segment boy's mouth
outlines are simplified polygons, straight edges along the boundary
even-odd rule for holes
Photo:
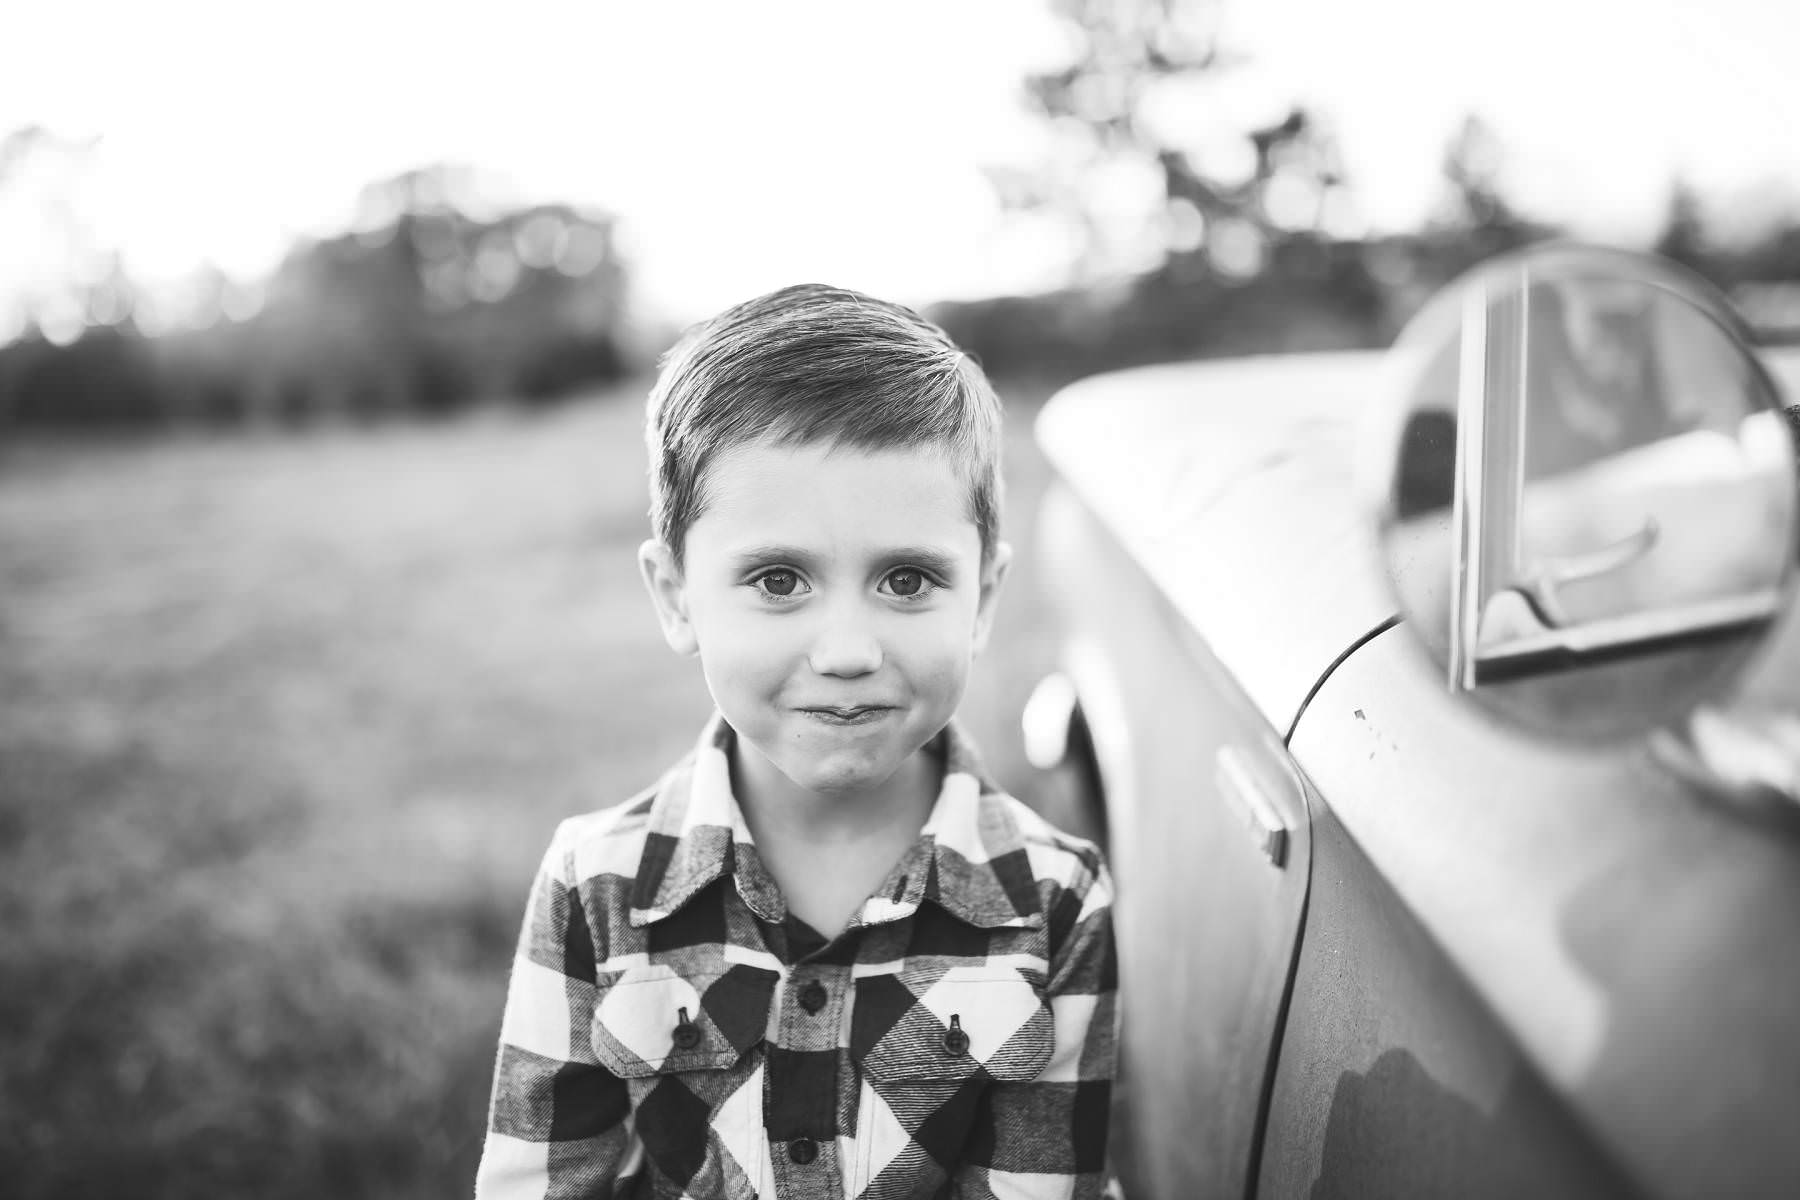
[[[870,723],[893,709],[886,706],[810,706],[800,710],[806,714],[829,724],[849,725]]]

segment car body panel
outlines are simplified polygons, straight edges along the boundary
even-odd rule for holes
[[[1112,863],[1116,880],[1126,1095],[1153,1097],[1123,1123],[1130,1132],[1119,1154],[1129,1196],[1243,1196],[1255,1166],[1256,1140],[1299,928],[1310,853],[1304,800],[1280,739],[1202,644],[1184,633],[1185,623],[1101,524],[1063,494],[1045,510],[1058,560],[1048,566],[1067,582],[1051,598],[1096,633],[1074,659],[1108,662],[1118,678],[1160,681],[1107,696],[1083,676],[1096,743],[1105,748],[1117,720],[1133,731],[1128,774],[1117,760],[1110,762],[1108,804],[1113,813]],[[1257,789],[1287,833],[1278,864],[1265,854],[1236,786]],[[1220,761],[1232,761],[1241,779],[1221,777]],[[1153,901],[1174,891],[1184,898],[1179,907]]]
[[[1800,1103],[1800,1044],[1789,1021],[1800,993],[1800,845],[1793,816],[1698,794],[1639,747],[1603,750],[1553,746],[1515,734],[1466,707],[1444,703],[1442,683],[1397,629],[1360,648],[1321,688],[1292,738],[1291,749],[1357,847],[1483,1003],[1493,1009],[1520,1049],[1651,1196],[1790,1196],[1800,1181],[1800,1141],[1789,1132]],[[1349,913],[1339,919],[1377,926],[1374,913]],[[1301,972],[1318,948],[1309,925]],[[1317,872],[1337,869],[1322,855]]]
[[[1394,365],[1379,351],[1271,356],[1140,368],[1092,377],[1059,391],[1038,417],[1036,436],[1060,478],[1100,520],[1228,666],[1262,713],[1278,728],[1288,731],[1308,695],[1336,658],[1395,615],[1396,606],[1380,568],[1372,516],[1356,475],[1370,435],[1385,429],[1369,415],[1395,381]],[[1800,349],[1764,350],[1762,358],[1791,401],[1800,401]],[[1262,635],[1272,623],[1286,631],[1279,639]]]
[[[1127,371],[1074,384],[1052,400],[1038,419],[1037,437],[1062,478],[1146,571],[1195,630],[1199,629],[1265,718],[1285,734],[1314,684],[1339,654],[1393,615],[1394,603],[1366,565],[1373,560],[1366,523],[1353,495],[1359,412],[1380,393],[1388,374],[1381,354],[1363,352],[1280,356]]]
[[[1638,1194],[1517,1047],[1504,1026],[1433,943],[1432,937],[1326,807],[1314,809],[1314,863],[1306,929],[1269,1112],[1258,1197],[1451,1197],[1499,1200],[1589,1200]]]
[[[1785,1132],[1800,1104],[1800,1042],[1787,1019],[1799,998],[1800,806],[1747,808],[1693,786],[1638,746],[1562,746],[1522,736],[1456,699],[1393,618],[1368,509],[1356,492],[1358,443],[1389,376],[1378,355],[1318,355],[1155,368],[1086,380],[1052,400],[1038,435],[1066,487],[1048,574],[1060,589],[1086,571],[1112,582],[1064,597],[1085,677],[1107,680],[1114,746],[1098,745],[1112,821],[1124,954],[1146,919],[1174,936],[1182,920],[1206,957],[1183,964],[1182,975],[1244,971],[1229,955],[1250,954],[1257,979],[1271,979],[1278,940],[1247,951],[1208,925],[1208,914],[1268,899],[1213,898],[1205,866],[1226,840],[1185,811],[1173,819],[1155,779],[1208,776],[1220,742],[1250,731],[1282,733],[1307,793],[1309,883],[1291,991],[1239,990],[1237,1001],[1271,1005],[1277,1060],[1261,1138],[1260,1194],[1503,1194],[1475,1186],[1484,1163],[1544,1194],[1773,1195],[1800,1193],[1800,1141]],[[1260,1049],[1262,1034],[1237,1047],[1171,1032],[1168,1001],[1132,999],[1155,975],[1123,975],[1128,1101],[1172,1105],[1190,1124],[1184,1141],[1168,1121],[1137,1145],[1180,1160],[1142,1195],[1258,1195],[1194,1158],[1212,1117],[1179,1095],[1182,1064],[1194,1095],[1215,1095],[1214,1063]],[[1791,605],[1737,690],[1776,712],[1800,714],[1800,610]],[[1132,1065],[1171,1047],[1160,1094],[1143,1095]],[[1800,394],[1800,352],[1763,354],[1791,399]],[[1216,1032],[1244,1019],[1196,1011],[1192,1020]],[[1229,807],[1214,785],[1200,811]]]

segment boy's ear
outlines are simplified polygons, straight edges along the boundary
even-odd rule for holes
[[[649,539],[639,547],[638,559],[641,572],[666,642],[678,655],[691,656],[698,652],[697,638],[688,614],[684,578],[669,547],[659,539]]]
[[[1009,543],[999,542],[995,546],[989,562],[982,572],[973,640],[972,654],[979,654],[986,646],[991,632],[997,600],[1011,565],[1013,553]]]

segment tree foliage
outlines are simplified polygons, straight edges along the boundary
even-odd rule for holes
[[[298,241],[268,279],[247,287],[213,268],[197,270],[179,298],[138,295],[112,255],[110,269],[74,271],[92,278],[71,292],[76,327],[65,336],[48,336],[42,324],[0,349],[0,424],[272,423],[452,410],[470,403],[543,398],[586,382],[615,378],[626,369],[628,271],[616,248],[611,217],[558,204],[506,210],[478,204],[465,169],[438,163],[366,187],[356,228],[326,239]]]
[[[1221,97],[1242,61],[1221,41],[1218,0],[1052,0],[1072,34],[1073,54],[1064,64],[1026,79],[1027,101],[1048,123],[1053,151],[1033,169],[1002,176],[1002,197],[1014,207],[1057,210],[1082,230],[1085,267],[1094,273],[1126,267],[1156,267],[1184,258],[1242,278],[1257,272],[1273,242],[1322,230],[1345,182],[1335,144],[1317,114],[1295,105],[1259,124],[1235,121]]]
[[[1503,195],[1501,188],[1504,154],[1502,143],[1496,131],[1479,114],[1467,114],[1445,148],[1441,171],[1447,186],[1439,221],[1453,228],[1480,229],[1511,229],[1521,224],[1519,216]]]

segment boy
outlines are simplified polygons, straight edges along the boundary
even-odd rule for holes
[[[998,540],[1000,405],[982,372],[937,329],[908,310],[845,290],[801,285],[747,302],[692,330],[666,359],[648,406],[653,538],[640,549],[641,569],[666,641],[681,655],[697,656],[717,710],[692,753],[635,800],[560,825],[535,884],[510,982],[478,1197],[1083,1197],[1100,1195],[1115,1047],[1110,885],[1094,847],[1060,833],[985,781],[952,718],[972,659],[985,643],[1011,551]]]

